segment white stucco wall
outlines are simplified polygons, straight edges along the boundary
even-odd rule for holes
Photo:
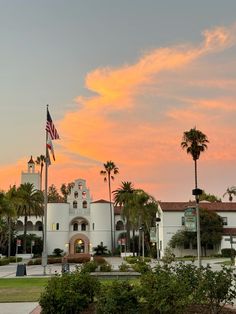
[[[90,211],[91,215],[91,226],[90,231],[91,229],[91,234],[90,238],[92,247],[96,247],[96,246],[101,244],[101,241],[110,251],[111,247],[111,230],[110,209],[110,204],[108,203],[91,203]]]
[[[47,209],[48,214],[47,217],[47,240],[48,254],[51,254],[55,248],[59,248],[63,250],[63,251],[67,251],[67,245],[69,241],[69,204],[67,203],[49,203]],[[59,230],[56,230],[57,224],[59,224]]]

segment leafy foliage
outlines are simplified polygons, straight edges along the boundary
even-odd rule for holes
[[[39,303],[42,309],[42,314],[75,314],[80,313],[90,305],[93,301],[95,293],[99,287],[99,283],[97,279],[92,277],[86,273],[81,273],[76,272],[69,274],[63,274],[60,278],[59,276],[51,278],[48,283],[44,291],[40,297]]]
[[[138,300],[138,296],[135,287],[127,281],[123,281],[115,280],[111,284],[102,286],[98,294],[96,295],[97,299],[97,304],[96,309],[98,314],[114,314],[119,313],[130,314],[134,314],[138,313],[139,305]]]

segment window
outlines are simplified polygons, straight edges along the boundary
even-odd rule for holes
[[[95,225],[95,223],[92,224],[92,228],[94,231]]]
[[[73,208],[77,208],[77,202],[75,200],[73,203]]]
[[[77,198],[78,198],[78,192],[76,190],[74,193],[74,197]]]
[[[79,190],[82,190],[82,184],[80,182],[78,185]]]
[[[85,199],[86,197],[86,192],[84,190],[82,193],[82,198]]]
[[[59,230],[59,223],[56,223],[56,230]]]
[[[222,217],[222,221],[224,226],[227,225],[228,225],[227,218],[228,217]]]
[[[87,224],[83,223],[81,225],[81,231],[86,231],[86,225]]]
[[[185,216],[181,217],[181,223],[183,227],[185,224],[185,217],[183,217]]]
[[[118,221],[116,224],[116,230],[124,230],[124,225],[122,221]]]
[[[73,226],[73,231],[78,231],[78,223],[74,223]]]
[[[87,201],[83,201],[83,208],[87,208]]]

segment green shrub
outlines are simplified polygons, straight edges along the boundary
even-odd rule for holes
[[[1,258],[0,261],[0,266],[8,265],[10,262],[8,258]]]
[[[85,263],[90,261],[90,257],[88,256],[80,256],[76,257],[67,257],[67,262],[69,263],[73,263],[80,264]]]
[[[97,267],[97,263],[94,261],[91,261],[87,262],[83,264],[82,265],[80,269],[81,273],[88,273],[95,272],[95,271]]]
[[[120,281],[116,280],[108,284],[102,286],[99,292],[96,296],[97,300],[96,311],[97,309],[97,314],[114,314],[118,313],[129,314],[135,314],[139,313],[139,306],[137,293],[134,286],[129,283],[129,281],[124,280]]]
[[[149,265],[146,263],[142,261],[139,261],[134,264],[132,264],[132,266],[133,270],[142,274],[146,273],[151,271],[151,269],[150,265]]]
[[[100,271],[103,272],[109,272],[113,269],[112,268],[110,264],[102,264],[100,267]]]
[[[18,257],[16,258],[15,256],[11,256],[8,258],[10,263],[22,262],[20,261],[22,261],[22,257]]]
[[[98,247],[94,247],[93,250],[95,251],[95,255],[108,255],[108,251],[107,246],[99,245],[96,246]]]
[[[81,313],[83,310],[88,308],[91,303],[93,303],[95,293],[99,288],[100,284],[97,279],[90,276],[89,274],[85,273],[74,272],[70,274],[64,274],[59,277],[53,277],[49,280],[45,289],[40,297],[39,303],[42,309],[41,314],[68,314]]]
[[[232,257],[230,256],[235,257],[236,255],[236,250],[234,249],[228,248],[223,249],[221,251],[222,257]]]
[[[53,255],[57,257],[61,257],[63,252],[63,250],[59,248],[55,248],[53,252]]]
[[[129,270],[129,265],[125,263],[121,263],[123,264],[119,265],[119,270],[122,272],[128,272]]]

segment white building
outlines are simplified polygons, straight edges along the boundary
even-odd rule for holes
[[[76,179],[70,194],[67,203],[48,203],[47,232],[47,238],[48,254],[51,254],[55,248],[59,248],[70,254],[83,253],[87,253],[91,252],[92,248],[102,244],[111,250],[111,230],[110,207],[110,202],[101,199],[96,201],[91,200],[90,192],[84,179]],[[184,214],[185,208],[194,204],[187,202],[159,202],[159,216],[161,220],[158,225],[160,256],[164,256],[164,251],[173,235],[179,230],[184,229]],[[229,235],[236,236],[236,202],[217,202],[213,203],[205,202],[201,202],[200,207],[217,213],[223,218],[224,224],[224,235],[221,242],[221,246],[217,251],[223,248],[230,248]],[[40,173],[35,171],[35,165],[32,156],[28,164],[28,168],[27,172],[22,172],[21,181],[23,183],[29,182],[34,184],[35,188],[39,190],[40,184]],[[117,247],[119,235],[124,232],[124,224],[120,214],[120,207],[114,207],[111,203],[113,216],[116,222],[112,221],[112,232],[115,239],[115,246]],[[27,227],[27,232],[38,236],[42,236],[42,218],[33,216],[28,218]],[[190,247],[186,247],[181,249],[175,249],[176,256],[193,255],[197,254],[196,248]],[[17,229],[21,234],[23,231],[23,217],[19,217],[17,224]],[[216,253],[216,248],[210,250],[206,253],[211,254]]]
[[[51,254],[55,248],[59,248],[70,254],[83,253],[87,253],[91,252],[93,247],[102,244],[111,250],[111,229],[110,202],[101,199],[96,201],[92,201],[89,190],[84,179],[76,179],[66,203],[48,203],[47,210],[47,242],[48,254]],[[40,183],[40,173],[36,173],[32,156],[28,164],[28,172],[22,172],[21,182],[24,183],[28,182],[33,183],[38,190]],[[115,214],[113,204],[111,204],[113,218],[115,215],[115,222],[112,220],[112,233],[115,240],[115,246],[117,246],[117,241],[120,233],[124,232],[124,224],[121,218],[119,208],[115,208]],[[27,228],[27,232],[38,236],[42,236],[42,223],[40,217],[32,216],[28,217]],[[24,217],[19,217],[17,224],[17,229],[19,233],[23,232],[23,227]]]
[[[159,224],[159,236],[160,242],[159,244],[161,257],[162,255],[163,257],[164,251],[173,235],[179,230],[183,230],[185,228],[184,215],[185,209],[190,206],[194,206],[194,203],[186,202],[159,202],[159,206],[160,216],[161,220]],[[220,252],[222,248],[230,248],[230,243],[229,239],[230,235],[234,236],[236,237],[236,202],[216,202],[212,203],[208,202],[200,202],[199,207],[207,210],[216,212],[220,216],[223,218],[223,222],[224,228],[223,237],[219,248],[209,248],[206,253],[210,255]],[[174,249],[174,253],[178,256],[193,255],[197,255],[196,247],[189,247],[188,244],[185,248],[179,249]],[[236,249],[236,245],[234,243],[232,247]]]

